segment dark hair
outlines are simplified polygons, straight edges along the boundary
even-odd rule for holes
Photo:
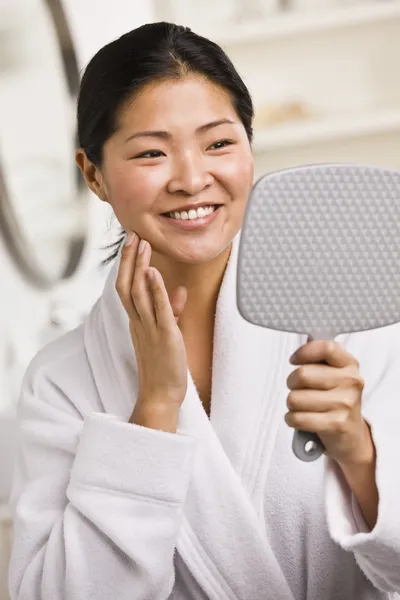
[[[193,32],[187,27],[164,22],[147,24],[131,31],[100,49],[87,65],[81,82],[77,108],[78,136],[79,145],[83,148],[89,160],[97,166],[101,166],[103,149],[104,144],[116,129],[118,112],[129,98],[150,82],[181,78],[190,73],[196,73],[222,87],[229,93],[236,111],[243,124],[250,142],[253,136],[252,122],[254,113],[252,100],[249,91],[225,52],[215,43]],[[106,248],[113,249],[112,254],[101,264],[106,265],[116,257],[125,234],[123,229],[117,241]]]

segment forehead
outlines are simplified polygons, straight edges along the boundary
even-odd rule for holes
[[[218,118],[229,118],[234,121],[238,121],[238,119],[229,94],[224,88],[200,76],[189,75],[181,79],[169,79],[151,83],[145,86],[124,105],[119,113],[118,120],[119,127],[150,127],[154,128],[161,127],[187,126],[191,125],[195,128]]]

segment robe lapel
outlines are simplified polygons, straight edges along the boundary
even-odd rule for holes
[[[285,373],[291,347],[296,344],[292,337],[248,324],[239,314],[236,305],[236,278],[239,236],[234,241],[231,254],[221,287],[217,305],[214,341],[211,414],[209,422],[190,374],[188,390],[180,415],[179,432],[199,437],[199,444],[177,549],[196,580],[211,600],[236,599],[288,600],[293,598],[279,565],[271,549],[253,502],[252,492],[261,460],[261,448],[266,453],[262,458],[262,463],[268,466],[278,423],[270,425],[276,411],[272,403],[287,396]],[[262,435],[268,429],[270,444],[266,445]]]
[[[289,362],[289,357],[302,343],[304,337],[266,329],[249,323],[242,318],[237,308],[236,300],[238,251],[240,238],[240,233],[235,239],[226,273],[221,288],[217,306],[214,341],[211,423],[233,467],[240,477],[243,485],[255,507],[261,501],[276,435],[286,409],[286,399],[288,392],[286,380],[293,367]]]
[[[266,473],[276,431],[273,421],[276,410],[274,403],[283,401],[286,393],[282,363],[299,344],[289,342],[287,336],[274,332],[266,334],[266,330],[246,323],[236,311],[236,276],[239,236],[236,236],[218,300],[215,329],[211,421],[206,415],[192,378],[188,372],[188,390],[180,412],[178,431],[198,438],[199,442],[193,466],[193,472],[183,513],[181,532],[177,544],[177,550],[193,576],[211,600],[293,600],[292,594],[269,544],[255,505],[254,489],[258,471],[263,467]],[[129,334],[128,319],[115,290],[115,281],[119,260],[117,260],[109,276],[101,299],[93,309],[85,325],[85,346],[95,382],[105,411],[129,419],[138,389],[137,364]],[[268,443],[263,439],[268,430]]]
[[[234,469],[204,410],[191,377],[187,394],[181,410],[179,432],[197,436],[199,443],[194,462],[192,476],[185,505],[181,529],[177,545],[178,552],[197,582],[211,600],[294,600],[290,590],[254,509],[238,475]]]

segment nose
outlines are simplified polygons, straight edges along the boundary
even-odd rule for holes
[[[211,185],[213,181],[213,177],[207,168],[203,157],[191,153],[176,160],[173,169],[168,185],[168,191],[175,194],[180,193],[190,196],[195,196]]]

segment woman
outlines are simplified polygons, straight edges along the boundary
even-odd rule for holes
[[[343,337],[339,342],[308,341],[302,336],[271,331],[248,324],[237,314],[235,293],[238,239],[253,175],[251,146],[253,109],[249,92],[220,47],[182,27],[159,22],[136,29],[101,49],[88,65],[82,81],[78,106],[79,148],[75,157],[90,189],[113,208],[124,230],[124,245],[119,246],[105,289],[83,325],[45,348],[33,359],[24,380],[20,405],[21,446],[12,498],[15,538],[10,570],[11,600],[160,600],[171,599],[256,600],[381,600],[400,590],[400,494],[396,456],[400,363],[398,326]],[[317,432],[324,442],[328,455],[314,463],[300,463],[290,450],[293,427]]]

